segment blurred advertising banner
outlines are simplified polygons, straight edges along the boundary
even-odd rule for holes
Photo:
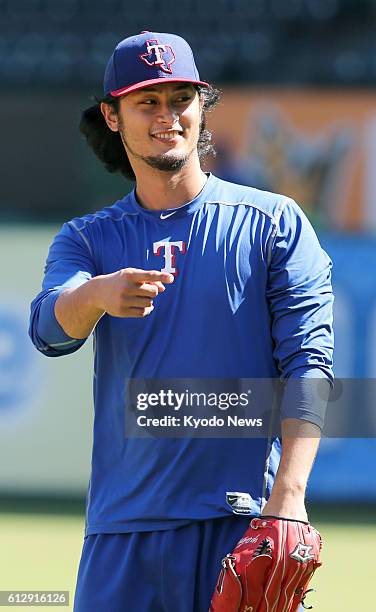
[[[376,480],[374,472],[374,467],[376,463],[376,439],[364,438],[353,439],[325,438],[320,442],[320,449],[308,484],[307,495],[309,500],[316,501],[353,501],[358,500],[376,502]]]
[[[376,379],[376,282],[374,274],[369,272],[376,268],[376,238],[361,236],[321,234],[320,242],[333,261],[334,314],[335,347],[334,364],[335,377],[348,379],[353,378],[358,380],[357,386],[367,393],[367,399],[362,394],[354,395],[352,407],[354,421],[367,410],[369,419],[376,423],[376,393],[371,391]],[[354,438],[326,438],[321,441],[320,448],[308,485],[308,498],[317,501],[356,500],[360,498],[366,501],[376,501],[376,478],[374,472],[376,461],[376,438],[358,437],[354,427]]]
[[[32,345],[27,333],[30,301],[40,289],[45,260],[50,242],[57,231],[57,227],[15,226],[0,226],[0,259],[8,264],[2,266],[0,302],[0,494],[52,494],[56,493],[81,494],[85,492],[90,467],[92,409],[91,394],[92,347],[90,342],[70,358],[49,359],[37,352]]]
[[[376,93],[360,91],[312,90],[305,89],[271,90],[243,89],[225,89],[222,102],[209,117],[209,124],[214,133],[214,140],[218,155],[211,169],[224,179],[291,196],[300,204],[318,228],[333,230],[353,230],[368,231],[376,229],[376,103]]]

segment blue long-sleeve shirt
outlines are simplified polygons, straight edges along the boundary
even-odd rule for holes
[[[249,514],[258,514],[269,497],[280,457],[281,446],[279,438],[219,439],[131,439],[124,436],[126,381],[130,379],[215,378],[219,379],[332,377],[332,293],[330,279],[331,261],[321,247],[309,222],[297,204],[289,198],[229,183],[210,175],[201,193],[192,201],[178,208],[161,211],[144,209],[138,203],[134,191],[112,206],[66,223],[53,242],[48,255],[42,291],[31,304],[30,336],[38,350],[49,356],[63,355],[77,350],[85,341],[70,338],[59,325],[54,314],[54,303],[64,288],[78,286],[95,276],[111,273],[126,267],[164,270],[174,274],[175,280],[155,300],[155,310],[145,318],[117,318],[105,314],[94,329],[94,398],[95,412],[92,469],[87,505],[87,533],[106,533],[170,528],[193,520],[220,517],[232,512],[227,492],[241,492],[249,496]],[[301,402],[283,401],[280,417],[302,418],[322,426],[322,419],[306,399]]]

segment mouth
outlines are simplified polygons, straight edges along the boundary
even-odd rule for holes
[[[172,143],[176,141],[179,137],[181,137],[183,132],[178,130],[170,130],[168,131],[163,131],[152,134],[152,137],[157,140],[161,142],[168,143]]]

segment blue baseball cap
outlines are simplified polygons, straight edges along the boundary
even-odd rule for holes
[[[164,82],[188,82],[205,86],[209,85],[200,79],[191,48],[183,38],[173,34],[144,31],[137,35],[129,37],[119,42],[109,60],[105,71],[104,82],[104,95],[111,95],[117,97],[156,84]]]

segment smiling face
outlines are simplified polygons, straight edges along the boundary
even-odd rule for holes
[[[197,149],[200,127],[202,103],[195,87],[189,83],[163,83],[127,94],[120,99],[119,110],[117,115],[109,105],[102,103],[101,109],[109,128],[115,131],[119,131],[131,164],[136,174],[138,168],[142,168],[143,163],[162,171],[175,171],[180,169],[184,166],[194,157],[198,157]]]

